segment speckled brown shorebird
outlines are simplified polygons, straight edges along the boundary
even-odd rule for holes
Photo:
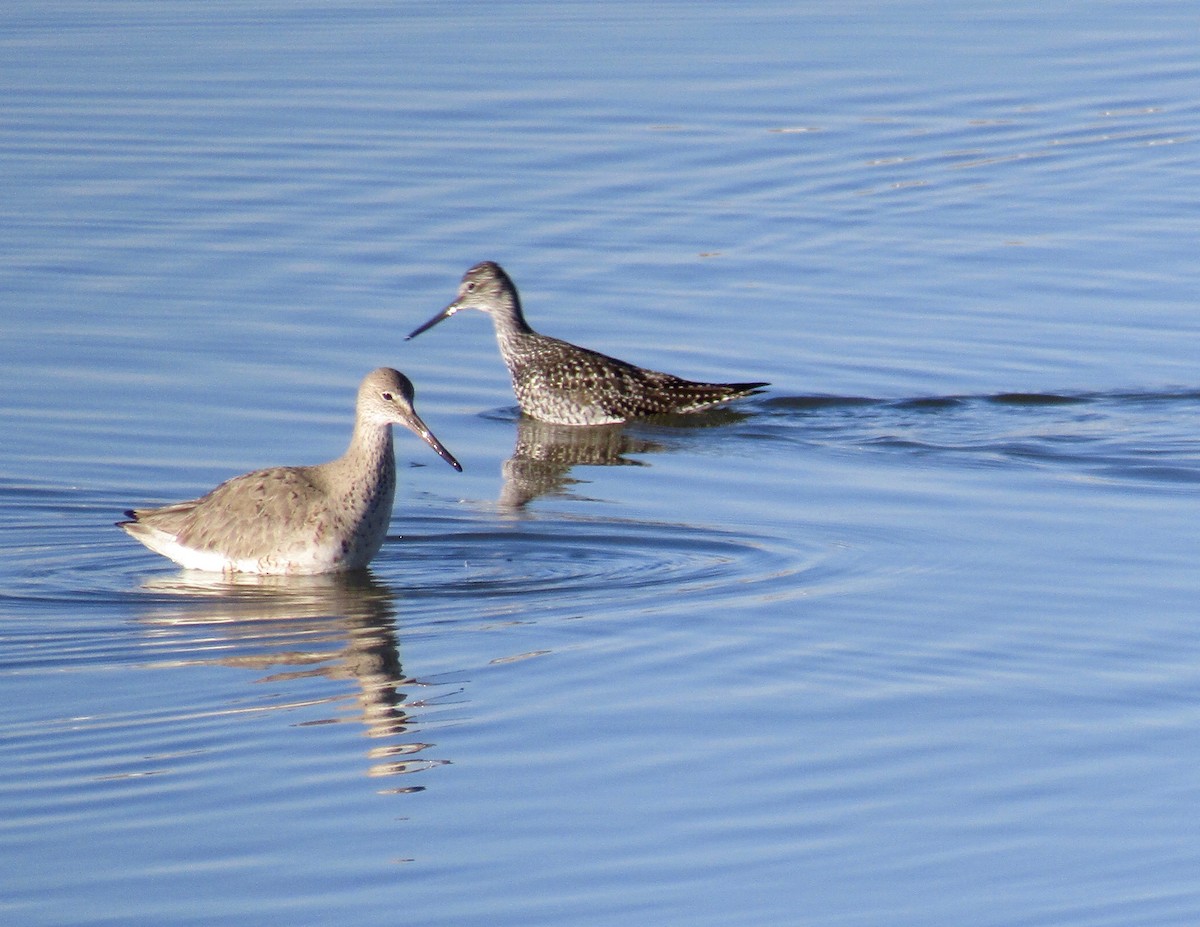
[[[517,289],[505,271],[497,263],[486,261],[471,267],[462,278],[455,301],[409,335],[409,340],[463,309],[477,309],[492,316],[501,353],[511,376],[514,391],[523,413],[549,423],[567,425],[609,424],[644,416],[696,412],[756,392],[768,383],[706,383],[689,381],[666,373],[641,368],[620,360],[534,331],[523,316]]]
[[[381,367],[368,374],[359,387],[353,436],[345,453],[336,460],[314,466],[267,468],[229,479],[201,498],[157,508],[126,511],[129,520],[115,523],[147,547],[186,568],[225,573],[310,574],[347,571],[365,567],[381,548],[391,519],[396,482],[391,424],[405,425],[457,470],[462,468],[431,432],[413,409],[413,385],[401,372]]]

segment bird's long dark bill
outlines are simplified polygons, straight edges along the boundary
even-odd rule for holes
[[[431,328],[440,322],[458,312],[458,306],[452,303],[428,321],[410,333],[405,340],[409,340]]]
[[[462,468],[458,461],[453,456],[441,443],[414,412],[411,417],[409,428],[420,437],[443,459],[456,470],[461,472]]]

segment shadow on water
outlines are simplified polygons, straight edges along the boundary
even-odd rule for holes
[[[934,410],[985,405],[1031,407],[1126,403],[1139,405],[1166,403],[1200,403],[1200,389],[1182,389],[1164,391],[1063,392],[1059,393],[1019,392],[1003,392],[976,395],[964,394],[887,399],[856,396],[773,396],[759,400],[758,405],[768,411],[789,411],[806,412],[830,409],[925,409]]]
[[[757,404],[765,408],[803,410],[854,407],[933,408],[957,407],[975,404],[991,404],[1009,406],[1041,406],[1074,405],[1097,403],[1151,403],[1200,402],[1200,388],[1161,391],[1094,391],[1045,393],[1012,391],[987,394],[963,394],[887,399],[883,398],[852,396],[774,396],[761,398]]]
[[[281,683],[317,678],[352,682],[356,691],[352,713],[377,745],[368,751],[370,777],[384,777],[423,771],[447,761],[413,758],[433,745],[411,739],[414,709],[426,707],[426,701],[411,701],[407,690],[430,686],[403,673],[395,625],[395,593],[368,573],[306,577],[224,576],[185,571],[148,580],[141,587],[145,597],[136,615],[155,654],[155,663],[176,666],[218,666],[265,671],[259,682]],[[351,719],[342,714],[305,724],[340,723]],[[344,695],[305,704],[345,705]],[[386,790],[399,793],[423,790],[416,786]]]
[[[760,413],[745,426],[745,436],[794,441],[811,444],[907,452],[918,455],[953,455],[958,462],[1001,463],[1064,469],[1094,478],[1174,483],[1200,483],[1200,389],[1059,393],[1021,392],[884,399],[862,397],[776,396],[759,401]]]
[[[763,396],[704,413],[647,418],[623,424],[580,427],[551,425],[515,415],[517,434],[513,454],[502,466],[504,484],[498,503],[513,512],[544,496],[580,498],[573,488],[586,481],[571,473],[577,466],[647,466],[636,455],[660,454],[687,445],[695,438],[707,446],[747,447],[764,439],[800,444],[908,452],[915,455],[952,455],[960,462],[988,465],[1004,463],[1077,469],[1092,477],[1174,483],[1200,482],[1200,462],[1196,436],[1200,431],[1200,390],[1063,392],[1007,392],[884,399],[858,396]]]

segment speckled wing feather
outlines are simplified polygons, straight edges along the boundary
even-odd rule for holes
[[[616,422],[639,416],[696,411],[748,394],[765,385],[761,383],[713,384],[690,381],[670,374],[644,369],[610,356],[546,336],[536,335],[524,348],[513,352],[510,365],[515,393],[523,410],[534,417],[554,422],[577,424],[599,424]]]

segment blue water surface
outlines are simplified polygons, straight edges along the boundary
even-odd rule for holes
[[[1200,113],[1199,17],[1181,0],[1130,3],[559,3],[62,2],[0,10],[0,858],[0,919],[20,925],[319,924],[1194,925],[1199,917],[1200,585],[1200,327],[1196,316]],[[406,432],[396,436],[400,483],[389,541],[365,576],[236,581],[180,571],[112,527],[124,509],[190,498],[253,467],[332,459],[348,440],[356,383],[384,363],[412,377],[419,412],[465,467],[456,475]],[[509,269],[536,329],[694,379],[771,381],[766,394],[690,419],[576,430],[543,426],[519,416],[488,320],[465,312],[408,343],[403,337],[451,299],[464,269],[487,258]]]

